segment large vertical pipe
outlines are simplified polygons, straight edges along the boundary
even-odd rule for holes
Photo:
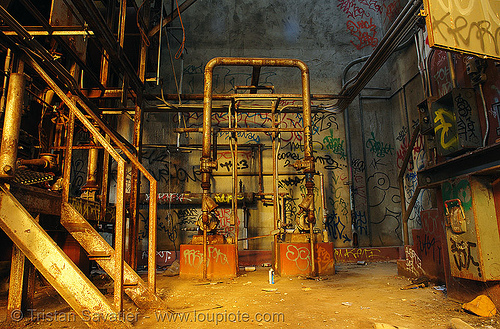
[[[278,182],[277,157],[276,142],[276,138],[277,134],[274,132],[271,133],[272,139],[272,149],[273,171],[273,218],[274,230],[276,231],[278,228]],[[278,271],[278,235],[274,233],[273,238],[273,242],[274,262],[273,266],[275,271]],[[276,127],[276,117],[275,108],[277,108],[277,104],[275,107],[273,103],[271,117],[272,115],[272,128],[275,129]]]
[[[97,179],[98,169],[98,155],[99,151],[97,147],[89,150],[88,160],[87,173],[87,179],[86,184],[82,188],[82,190],[86,190],[90,192],[97,191],[99,187]],[[96,197],[89,192],[88,196]]]
[[[17,156],[17,152],[20,129],[21,117],[25,86],[25,75],[21,73],[12,73],[10,76],[7,97],[0,153],[0,177],[6,178],[10,178],[15,175],[15,171]]]
[[[305,184],[307,192],[307,196],[312,196],[312,204],[307,213],[307,217],[309,224],[311,259],[311,275],[316,276],[315,259],[315,253],[314,249],[315,241],[313,232],[313,228],[315,220],[314,215],[314,176],[315,172],[312,147],[312,130],[310,86],[309,71],[307,66],[302,62],[298,62],[298,66],[301,70],[302,81],[303,115],[304,139],[304,159],[309,166],[304,170],[305,176]]]

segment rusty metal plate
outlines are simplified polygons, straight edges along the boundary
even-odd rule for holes
[[[500,1],[482,0],[425,0],[424,2],[429,43],[431,47],[453,50],[479,56],[500,59]]]
[[[446,182],[442,184],[443,204],[459,198],[465,219],[465,232],[457,234],[450,224],[446,228],[446,238],[450,264],[451,276],[467,279],[481,281],[500,280],[500,272],[500,239],[491,179],[484,177],[467,176],[467,177]]]

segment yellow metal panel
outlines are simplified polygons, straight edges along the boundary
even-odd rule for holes
[[[500,59],[500,0],[424,0],[427,27],[430,46],[457,51],[479,56]]]

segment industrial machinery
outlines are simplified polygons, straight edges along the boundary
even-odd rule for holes
[[[238,145],[236,136],[238,132],[256,132],[269,134],[272,141],[273,177],[273,191],[270,196],[273,207],[274,231],[270,233],[273,237],[273,265],[279,273],[286,274],[281,269],[287,268],[286,262],[290,257],[279,256],[291,253],[284,248],[290,248],[289,244],[301,244],[295,248],[305,248],[300,255],[307,263],[307,267],[299,266],[301,271],[313,276],[318,275],[315,263],[316,238],[314,227],[316,221],[314,202],[314,184],[315,167],[312,148],[311,100],[308,67],[301,61],[292,59],[236,58],[214,58],[205,66],[205,79],[203,117],[203,128],[178,128],[176,132],[199,132],[203,134],[200,170],[202,175],[202,214],[198,224],[201,234],[193,237],[192,245],[181,245],[181,275],[194,274],[202,274],[203,278],[225,275],[235,276],[238,266],[238,258],[239,222],[237,216],[239,194],[238,189],[238,166],[232,166],[232,212],[231,225],[236,226],[234,237],[227,240],[220,236],[209,233],[216,229],[218,220],[214,211],[218,206],[212,197],[211,184],[212,171],[217,168],[217,133],[226,132],[230,133],[230,145],[232,156],[232,163],[238,163]],[[280,133],[291,132],[303,134],[304,158],[293,163],[293,167],[304,175],[306,192],[299,206],[300,210],[296,216],[297,222],[286,225],[280,211],[280,196],[278,192],[278,172],[277,159]],[[224,95],[216,95],[229,103],[227,117],[228,127],[213,129],[211,124],[213,93],[213,69],[218,66],[244,66],[253,68],[251,85],[237,87],[249,92]],[[301,73],[302,87],[302,94],[276,94],[273,88],[257,85],[261,68],[266,66],[299,68]],[[301,100],[303,127],[283,128],[279,119],[280,115],[291,107],[282,105],[282,100]],[[271,113],[271,126],[243,127],[238,125],[238,112],[250,111],[257,112],[261,111]],[[216,253],[223,249],[223,253],[227,256],[221,264],[214,265],[217,259]],[[250,103],[258,101],[267,106],[242,107],[245,102]],[[297,226],[296,234],[285,229],[291,226]],[[333,269],[333,254],[332,256],[329,272]],[[272,90],[267,93],[258,93],[258,90]],[[197,269],[201,265],[201,271],[193,270],[193,264]],[[330,254],[334,253],[330,243]],[[264,200],[266,195],[260,195]],[[303,253],[307,249],[307,256]],[[214,140],[212,146],[212,135]],[[201,242],[202,246],[196,244]]]

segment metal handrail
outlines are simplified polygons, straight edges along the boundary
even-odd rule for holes
[[[116,270],[115,275],[115,304],[121,304],[121,298],[116,295],[123,293],[123,238],[124,198],[125,166],[126,160],[115,149],[81,111],[76,104],[80,104],[99,127],[106,131],[106,126],[100,119],[83,101],[79,96],[72,96],[75,101],[72,101],[33,58],[27,55],[26,60],[54,91],[58,96],[70,109],[70,121],[74,121],[75,115],[89,131],[112,157],[117,161],[118,165],[116,222],[115,261]],[[149,201],[149,235],[148,258],[148,285],[150,290],[155,294],[156,288],[156,226],[157,198],[151,197]],[[109,137],[123,153],[139,170],[148,180],[150,184],[150,196],[157,196],[157,181],[143,166],[135,156],[126,148],[121,144],[119,140],[114,134],[110,133]],[[65,169],[63,180],[65,180],[63,195],[63,201],[67,202],[69,197],[69,171]],[[69,154],[66,157],[65,162],[70,164],[72,141],[72,136],[67,148]],[[121,306],[117,305],[117,307],[121,312]],[[74,131],[74,126],[69,128]],[[68,136],[73,133],[69,131]]]

